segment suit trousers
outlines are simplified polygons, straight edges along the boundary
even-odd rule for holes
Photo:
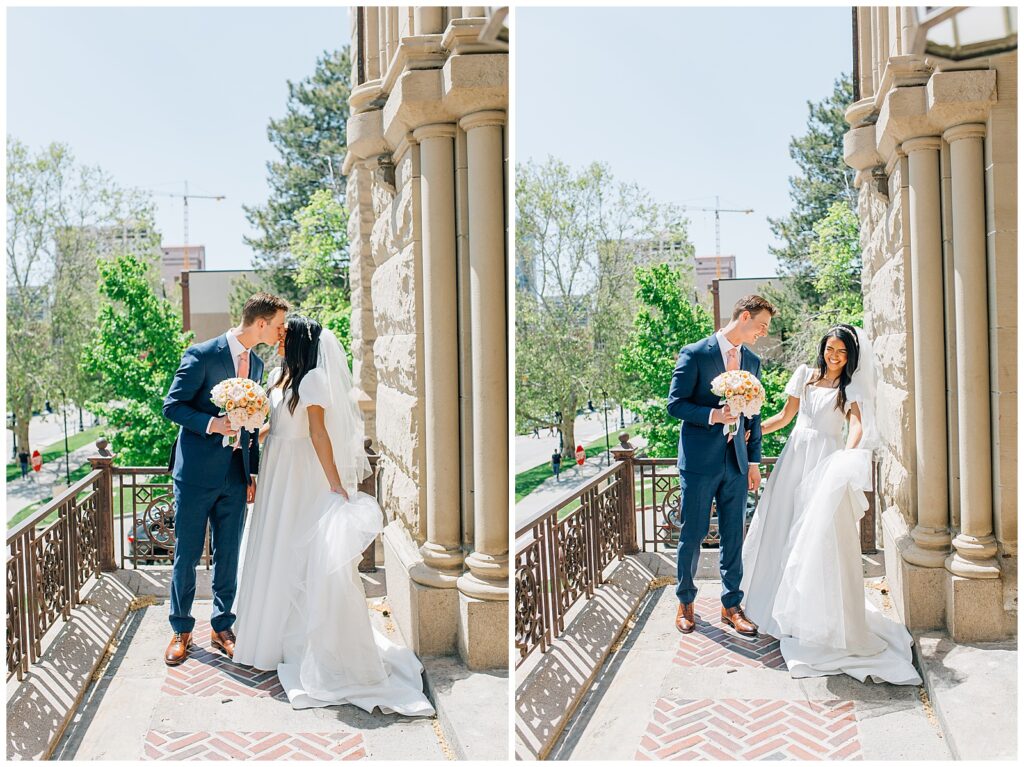
[[[696,599],[697,589],[694,580],[697,571],[702,543],[709,531],[712,500],[716,503],[720,537],[720,565],[722,585],[721,603],[727,608],[740,605],[743,595],[741,589],[743,532],[747,498],[747,473],[740,470],[735,450],[727,449],[720,470],[713,474],[699,474],[684,470],[680,471],[680,509],[681,527],[677,555],[677,597],[680,603],[691,603]]]
[[[211,533],[211,551],[213,562],[212,588],[213,604],[210,623],[214,631],[224,631],[233,625],[236,616],[231,612],[236,594],[240,545],[245,523],[247,486],[243,479],[242,458],[239,450],[233,450],[230,469],[221,488],[200,487],[174,480],[175,508],[175,545],[170,596],[170,624],[174,632],[192,632],[195,621],[191,614],[196,588],[196,568],[201,559],[208,522]]]

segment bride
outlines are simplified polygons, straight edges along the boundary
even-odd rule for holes
[[[780,648],[792,676],[803,677],[845,673],[863,682],[869,676],[875,681],[914,685],[922,683],[911,659],[912,640],[905,627],[885,617],[864,595],[858,523],[869,503],[864,493],[871,490],[872,452],[878,441],[874,420],[874,385],[873,358],[869,340],[861,329],[842,324],[832,327],[820,341],[816,367],[799,366],[785,388],[789,398],[782,412],[762,422],[762,435],[782,429],[797,416],[797,422],[768,481],[745,540],[743,550],[744,574],[741,590],[746,594],[745,613],[768,634],[780,638]],[[844,425],[848,430],[844,448]]]
[[[355,489],[371,473],[364,449],[362,416],[351,397],[352,383],[344,351],[336,336],[312,319],[296,316],[288,319],[283,349],[284,364],[272,372],[267,384],[271,405],[270,422],[259,435],[266,443],[241,575],[234,661],[261,669],[275,669],[294,709],[350,703],[370,712],[377,706],[384,712],[428,717],[435,712],[422,691],[422,666],[412,651],[393,643],[372,627],[356,562],[382,528],[381,510],[373,498]]]

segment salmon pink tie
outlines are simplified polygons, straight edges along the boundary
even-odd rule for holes
[[[727,351],[727,365],[726,367],[727,371],[734,371],[739,369],[739,365],[737,357],[737,348],[733,347]]]
[[[249,351],[245,350],[239,355],[237,377],[244,378],[248,378],[249,372]]]

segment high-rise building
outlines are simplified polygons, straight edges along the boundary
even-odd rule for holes
[[[206,269],[206,254],[204,245],[161,245],[162,256],[160,268],[162,281],[169,295],[176,286],[180,284],[182,271],[201,271]]]

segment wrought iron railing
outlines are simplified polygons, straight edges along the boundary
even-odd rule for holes
[[[47,631],[60,620],[68,621],[73,607],[81,602],[81,588],[110,562],[101,554],[101,541],[109,539],[110,516],[109,497],[103,493],[103,471],[94,470],[7,533],[7,680],[16,675],[21,680],[31,664],[42,656],[42,640]]]
[[[165,467],[122,467],[114,465],[114,456],[106,451],[106,440],[98,440],[99,455],[89,459],[94,470],[7,533],[7,680],[16,675],[20,681],[33,663],[41,658],[43,637],[59,620],[68,621],[72,608],[81,603],[81,588],[94,576],[121,568],[151,565],[168,567],[173,563],[175,509],[173,487]],[[371,452],[368,439],[365,446],[373,473],[359,486],[361,491],[379,498],[377,456]],[[373,570],[373,543],[365,551],[360,570]],[[210,566],[209,532],[202,562]]]
[[[522,660],[539,646],[543,652],[564,628],[565,615],[579,599],[593,596],[594,590],[603,580],[603,572],[610,563],[623,557],[627,538],[624,524],[629,506],[628,494],[631,487],[625,463],[617,462],[601,472],[573,494],[535,514],[517,529],[515,588],[515,643]]]
[[[640,551],[673,552],[677,549],[680,529],[679,477],[675,458],[636,458],[632,449],[612,450],[616,461],[573,494],[537,512],[517,528],[515,584],[515,640],[519,665],[538,647],[542,653],[564,629],[564,616],[579,599],[593,596],[595,587],[601,584],[605,567],[616,559]],[[875,552],[875,493],[868,493],[869,507],[861,521],[862,553]],[[748,494],[744,533],[777,459],[765,457],[760,464],[762,480],[758,488]],[[715,547],[720,543],[715,507],[704,546]]]

